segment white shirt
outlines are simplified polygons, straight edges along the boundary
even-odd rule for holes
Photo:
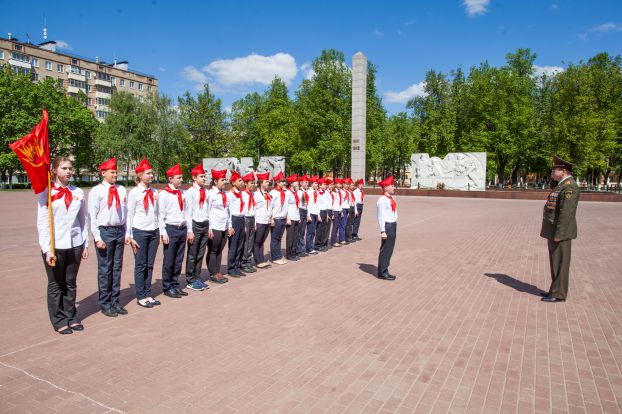
[[[207,189],[205,189],[205,199],[202,205],[200,205],[200,193],[201,187],[195,183],[184,192],[187,215],[187,226],[190,232],[192,232],[192,221],[199,223],[203,223],[208,220],[209,211],[208,208],[208,198]]]
[[[355,197],[355,203],[358,204],[363,204],[363,197],[362,199],[363,193],[361,189],[357,187],[353,192]]]
[[[342,209],[349,209],[350,205],[351,207],[350,199],[350,195],[348,191],[344,189],[343,188],[340,192],[342,196]]]
[[[338,190],[336,190],[331,194],[333,195],[332,204],[332,210],[340,212],[342,209],[342,204],[340,200],[340,194]]]
[[[147,188],[140,182],[136,187],[131,190],[128,195],[127,212],[127,216],[126,237],[133,238],[133,228],[146,231],[152,231],[158,228],[158,209],[157,200],[158,198],[157,191],[151,188]],[[148,208],[145,212],[144,201],[148,191],[153,192],[153,204],[148,198]]]
[[[287,214],[289,219],[293,221],[300,221],[300,213],[299,209],[300,201],[298,198],[298,204],[296,201],[297,194],[291,189],[286,189],[286,194]]]
[[[330,194],[327,190],[321,191],[323,190],[318,190],[318,209],[321,211],[328,210],[331,204],[332,204],[332,200]]]
[[[161,235],[167,236],[166,227],[167,224],[177,226],[187,223],[187,204],[185,201],[185,196],[182,192],[182,208],[180,208],[178,197],[176,194],[172,194],[165,190],[159,191],[158,200],[159,226]],[[176,190],[169,183],[169,188]],[[180,187],[177,191],[182,191]],[[190,228],[187,232],[192,232]]]
[[[307,202],[305,197],[306,193],[306,191],[300,188],[297,192],[300,201],[299,204],[299,208],[306,210],[307,210]]]
[[[228,229],[229,225],[229,207],[227,194],[223,191],[218,190],[218,188],[214,186],[208,191],[209,229],[212,230],[224,231]],[[223,204],[223,193],[225,196],[225,204]]]
[[[256,204],[255,207],[256,224],[269,224],[271,220],[272,207],[270,202],[266,199],[265,195],[269,196],[266,192],[264,196],[264,193],[259,189],[254,192],[254,196]]]
[[[271,203],[272,211],[272,217],[275,219],[285,219],[287,216],[287,195],[284,190],[285,197],[281,201],[281,190],[273,189],[269,194],[272,199]]]
[[[380,229],[381,233],[385,231],[385,223],[392,223],[396,222],[398,217],[397,210],[394,212],[391,206],[391,196],[385,193],[384,195],[380,196],[377,202],[377,216]]]
[[[126,190],[123,186],[115,184],[119,197],[120,205],[117,204],[114,198],[109,209],[108,204],[108,196],[111,185],[107,181],[103,181],[91,189],[88,199],[88,208],[91,232],[93,235],[95,242],[101,241],[99,226],[122,226],[126,224],[127,202],[127,195]]]
[[[319,214],[319,193],[315,190],[311,188],[310,187],[307,191],[307,193],[309,198],[308,207],[309,214],[313,214],[315,215]]]
[[[70,185],[68,188],[72,194],[72,200],[68,210],[63,197],[52,202],[52,208],[54,228],[54,236],[55,248],[62,249],[67,249],[83,245],[88,246],[88,227],[87,225],[88,213],[87,203],[82,189]],[[48,191],[47,189],[38,195],[37,225],[39,236],[39,244],[42,252],[46,253],[51,251],[50,244],[49,220],[47,203],[48,201]],[[59,191],[52,189],[52,197]]]
[[[230,216],[239,217],[244,217],[244,208],[243,197],[240,190],[238,191],[232,188],[227,194],[229,207],[229,212]],[[239,197],[235,195],[238,193]]]
[[[242,195],[244,203],[244,216],[247,217],[254,217],[256,213],[255,214],[256,204],[255,206],[256,201],[254,196],[251,192],[246,189],[242,189]],[[251,196],[252,194],[253,201],[251,204]]]

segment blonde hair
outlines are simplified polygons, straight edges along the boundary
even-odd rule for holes
[[[65,162],[69,162],[73,167],[73,164],[70,158],[65,156],[59,156],[55,157],[52,163],[51,169],[52,177],[52,181],[55,181],[57,177],[56,172],[61,163]]]

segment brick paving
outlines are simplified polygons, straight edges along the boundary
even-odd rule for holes
[[[549,274],[545,240],[538,238],[542,201],[529,201],[399,197],[398,243],[390,271],[399,277],[391,283],[374,279],[379,239],[375,216],[375,198],[370,196],[362,227],[362,242],[258,273],[178,299],[158,297],[164,304],[151,310],[136,306],[133,288],[133,256],[126,248],[121,298],[130,315],[109,319],[97,312],[96,257],[84,261],[78,279],[78,307],[87,330],[62,337],[51,331],[45,301],[46,281],[36,239],[34,195],[26,192],[0,192],[0,280],[0,328],[0,412],[69,412],[310,413],[529,413],[616,413],[622,411],[622,220],[622,203],[581,202],[578,215],[580,237],[574,242],[569,301],[561,304],[542,304],[538,292],[548,289]],[[155,293],[160,293],[161,250],[155,267]]]

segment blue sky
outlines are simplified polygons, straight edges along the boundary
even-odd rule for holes
[[[201,88],[202,82],[209,82],[225,108],[251,90],[262,92],[275,74],[287,81],[292,95],[304,77],[309,75],[309,64],[323,49],[332,48],[343,51],[350,66],[353,53],[361,51],[379,67],[378,88],[389,113],[403,111],[407,99],[421,92],[425,72],[430,69],[447,72],[460,66],[466,69],[485,60],[494,65],[503,65],[505,54],[525,46],[537,53],[538,70],[562,70],[569,62],[576,63],[603,51],[615,55],[622,54],[622,1],[514,0],[362,1],[266,1],[230,2],[153,0],[76,2],[62,1],[24,1],[0,0],[0,36],[6,37],[8,32],[24,41],[28,33],[33,42],[41,42],[44,13],[47,20],[49,39],[64,42],[68,51],[90,58],[128,60],[132,69],[152,74],[159,79],[160,92],[175,98],[187,91],[194,93]]]

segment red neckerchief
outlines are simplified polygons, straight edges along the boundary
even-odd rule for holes
[[[347,190],[348,194],[349,192],[349,197],[352,205],[353,204],[355,203],[355,198],[354,194],[352,190]]]
[[[66,187],[60,186],[62,187],[57,187],[55,183],[52,184],[52,189],[57,190],[57,193],[51,196],[51,201],[53,202],[59,199],[64,197],[64,200],[67,211],[68,210],[73,198],[72,195],[71,191]]]
[[[175,189],[171,189],[168,185],[163,189],[167,192],[174,195],[177,195],[180,211],[183,211],[183,203],[182,194],[180,190]]]
[[[146,214],[148,211],[149,207],[149,203],[154,204],[154,197],[153,192],[151,188],[146,188],[144,192],[145,192],[145,195],[143,200],[143,204],[145,212]]]
[[[305,199],[305,204],[308,205],[309,199],[309,197],[307,191],[303,190],[303,194]]]
[[[330,193],[332,201],[332,204],[334,204],[334,195],[331,191]]]
[[[200,197],[199,198],[199,206],[201,209],[206,199],[206,189],[201,186],[197,187],[195,186],[199,192]]]
[[[361,203],[363,203],[365,194],[364,195],[364,191],[361,189],[360,188],[361,194]]]
[[[290,188],[291,189],[289,189],[294,196],[295,198],[295,203],[297,208],[298,208],[299,202],[299,198],[297,194],[297,192]]]
[[[119,196],[118,191],[115,185],[110,185],[109,188],[107,205],[110,210],[111,205],[112,207],[113,198],[116,203],[116,207],[117,209],[120,205],[120,200]]]
[[[239,199],[240,203],[240,213],[244,212],[243,211],[244,203],[243,198],[241,192],[236,191],[233,189],[232,188],[231,193],[233,193],[235,197]]]
[[[243,191],[247,193],[249,197],[249,212],[253,207],[254,209],[255,203],[256,205],[253,194],[246,188],[241,191]]]
[[[285,193],[282,189],[278,188],[277,190],[280,194],[281,205],[283,206],[285,199]]]
[[[313,190],[314,200],[314,204],[317,204],[317,190]]]
[[[266,209],[268,209],[271,201],[271,197],[268,192],[266,192],[264,193],[260,188],[260,192],[266,201]]]
[[[391,207],[394,214],[396,210],[396,203],[392,196],[386,193],[385,192],[385,196],[390,199]]]
[[[342,205],[343,198],[342,194],[342,191],[340,190],[338,190],[339,198],[339,204],[341,208]]]

